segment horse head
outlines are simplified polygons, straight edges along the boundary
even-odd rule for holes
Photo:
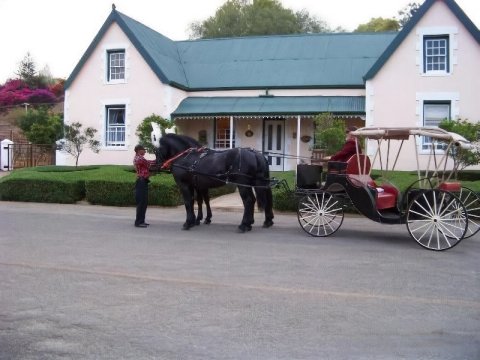
[[[154,122],[151,122],[151,125],[153,130],[151,133],[151,141],[154,146],[154,147],[158,149],[160,146],[160,140],[162,136],[162,132],[159,124]]]

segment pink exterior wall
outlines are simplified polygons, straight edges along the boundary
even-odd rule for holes
[[[442,1],[434,2],[430,9],[423,17],[373,79],[367,82],[366,89],[366,102],[367,126],[379,127],[392,126],[401,126],[410,127],[423,125],[423,100],[451,100],[451,106],[452,118],[458,118],[480,121],[480,112],[478,106],[478,89],[480,85],[480,76],[478,76],[478,67],[480,56],[480,47],[467,30]],[[450,51],[451,73],[444,76],[427,76],[421,74],[423,62],[421,55],[423,34],[433,34],[441,34],[450,33]],[[398,169],[410,170],[416,168],[414,149],[412,144],[406,144],[407,149],[403,151],[397,165]],[[420,155],[423,166],[428,155]],[[372,143],[369,147],[369,153],[373,152],[374,147]]]
[[[131,164],[134,155],[133,148],[136,144],[138,139],[135,135],[136,128],[141,121],[154,113],[166,118],[170,117],[171,109],[175,109],[185,96],[184,92],[162,84],[123,32],[117,25],[113,24],[106,33],[80,71],[78,75],[67,91],[65,98],[65,123],[81,122],[85,128],[90,126],[98,130],[96,138],[104,144],[105,122],[105,105],[112,104],[126,104],[126,147],[107,148],[103,145],[100,153],[96,154],[85,148],[79,159],[79,164]],[[106,50],[124,48],[126,61],[126,82],[117,84],[106,84]],[[66,163],[73,164],[73,158],[66,156]]]

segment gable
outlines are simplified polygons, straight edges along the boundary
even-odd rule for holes
[[[426,0],[420,7],[410,21],[405,26],[402,30],[391,43],[366,74],[364,78],[366,80],[373,78],[393,54],[412,31],[429,10],[435,2],[442,1],[463,25],[475,40],[477,44],[480,44],[480,33],[478,29],[474,24],[457,4],[454,0]]]

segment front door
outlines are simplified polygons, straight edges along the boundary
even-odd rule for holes
[[[264,135],[264,152],[268,153],[268,161],[270,166],[270,170],[275,171],[283,171],[284,153],[284,133],[285,125],[284,120],[265,120]]]

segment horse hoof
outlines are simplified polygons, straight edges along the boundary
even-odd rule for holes
[[[204,224],[208,224],[207,225],[211,223],[211,220],[210,219],[206,219],[204,222]]]
[[[184,224],[183,225],[182,230],[189,230],[192,226],[193,228],[193,225],[186,223]]]
[[[263,228],[268,228],[272,226],[273,226],[274,222],[270,220],[269,221],[265,221],[263,225]]]
[[[244,233],[248,231],[251,231],[252,230],[252,226],[250,225],[246,225],[242,224],[238,226],[239,231],[240,233]]]

